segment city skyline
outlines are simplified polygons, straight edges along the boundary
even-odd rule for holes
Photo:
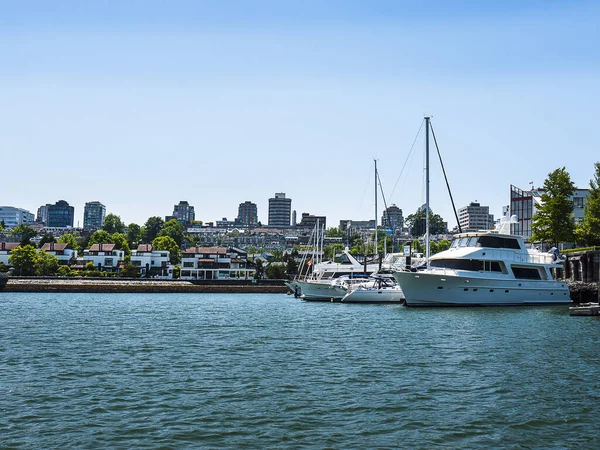
[[[260,221],[267,224],[268,200],[275,192],[284,192],[293,199],[292,210],[327,216],[330,227],[348,218],[374,219],[372,159],[377,158],[387,204],[396,203],[407,217],[424,203],[422,176],[422,134],[407,158],[424,115],[430,113],[457,208],[479,200],[497,218],[509,200],[510,185],[540,187],[550,171],[565,166],[578,188],[587,188],[597,157],[593,132],[600,107],[592,100],[600,95],[598,47],[600,7],[593,2],[445,2],[307,2],[292,4],[270,1],[240,2],[145,1],[143,11],[136,1],[92,3],[31,1],[5,5],[0,22],[0,54],[4,63],[0,75],[2,154],[7,167],[20,167],[2,174],[9,190],[0,202],[34,212],[42,205],[64,199],[76,209],[75,223],[83,224],[84,203],[98,199],[126,223],[142,223],[152,215],[168,216],[179,199],[189,200],[200,220],[236,219],[239,202],[256,201]],[[431,208],[453,227],[455,221],[435,153],[432,157]]]

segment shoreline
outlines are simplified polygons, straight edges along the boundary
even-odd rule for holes
[[[290,291],[284,284],[236,284],[230,280],[226,283],[198,284],[185,280],[106,279],[64,278],[9,278],[8,282],[0,292],[50,292],[73,293],[280,293],[284,294]]]

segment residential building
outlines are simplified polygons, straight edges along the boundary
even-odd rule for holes
[[[125,257],[124,251],[115,249],[115,244],[94,244],[88,249],[84,250],[84,254],[83,259],[84,265],[91,261],[98,270],[107,271],[118,271],[119,268]]]
[[[41,249],[49,253],[55,255],[61,265],[69,265],[77,259],[77,251],[69,248],[67,243],[45,243]]]
[[[178,205],[174,205],[173,213],[172,216],[166,216],[164,221],[168,221],[174,219],[183,225],[188,226],[192,224],[195,220],[195,212],[194,207],[190,205],[187,201],[180,201]]]
[[[489,213],[489,206],[482,206],[477,202],[472,202],[467,206],[462,207],[457,210],[459,225],[463,232],[466,232],[482,230],[489,230],[494,228],[494,216]]]
[[[247,267],[247,253],[239,248],[211,247],[193,247],[185,250],[182,255],[182,259],[180,277],[183,279],[202,279],[206,280],[229,279],[252,279],[254,275],[254,270]]]
[[[257,205],[255,203],[248,201],[243,202],[245,203],[240,203],[238,209],[238,215],[236,221],[241,225],[247,227],[256,227],[258,223]]]
[[[10,266],[9,261],[10,252],[16,248],[20,245],[20,243],[16,243],[0,242],[0,263],[2,263],[6,266]]]
[[[341,231],[347,231],[351,229],[354,230],[375,230],[375,220],[373,219],[364,221],[355,220],[340,220],[340,224],[339,227]]]
[[[0,223],[3,222],[6,229],[11,229],[21,224],[28,225],[35,221],[34,220],[34,215],[27,210],[20,208],[9,206],[0,206]]]
[[[151,244],[143,244],[138,246],[136,250],[132,251],[131,258],[131,263],[137,267],[139,272],[142,277],[148,277],[157,276],[161,278],[172,278],[173,271],[173,267],[170,263],[170,252],[165,250],[154,250]]]
[[[102,228],[106,214],[106,208],[103,204],[98,201],[92,201],[85,204],[84,210],[84,214],[83,227],[85,230],[94,229],[98,229]]]
[[[216,228],[227,229],[231,229],[240,226],[240,224],[236,221],[230,221],[225,217],[221,219],[223,220],[217,220],[216,223]]]
[[[58,200],[54,205],[47,205],[47,221],[45,222],[48,227],[73,227],[74,221],[74,207],[69,205],[66,201],[62,200]]]
[[[301,228],[314,229],[318,221],[319,229],[326,229],[326,216],[320,216],[312,215],[308,213],[302,213],[301,221],[296,227]]]
[[[383,213],[381,220],[382,227],[395,230],[393,231],[401,231],[404,225],[402,208],[401,209],[394,204],[391,204]]]
[[[276,193],[274,198],[269,198],[268,225],[271,227],[290,227],[291,211],[291,199],[286,197],[286,193]]]

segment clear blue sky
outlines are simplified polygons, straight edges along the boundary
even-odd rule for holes
[[[76,221],[82,222],[85,201],[99,200],[126,222],[144,223],[150,215],[168,216],[179,199],[194,204],[198,220],[234,219],[239,202],[256,201],[260,220],[266,223],[268,199],[276,192],[286,192],[299,216],[304,212],[327,215],[329,227],[344,219],[366,220],[373,217],[373,157],[378,159],[385,195],[408,215],[423,203],[423,139],[419,139],[403,172],[403,167],[424,114],[431,115],[458,208],[478,199],[497,217],[508,202],[510,183],[526,189],[531,181],[539,187],[551,171],[564,165],[578,187],[587,187],[599,156],[597,132],[600,92],[600,8],[596,2],[548,1],[297,1],[115,1],[35,1],[3,2],[0,17],[0,143],[3,187],[0,204],[22,207],[35,212],[40,205],[64,199],[76,207]],[[437,162],[432,169],[431,207],[453,226],[455,222]]]

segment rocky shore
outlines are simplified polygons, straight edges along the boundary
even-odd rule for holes
[[[1,292],[61,292],[84,293],[286,293],[290,290],[285,285],[261,284],[236,284],[232,283],[222,284],[197,284],[184,280],[106,279],[64,278],[9,278],[8,282]]]
[[[590,283],[578,281],[567,281],[570,291],[570,296],[573,303],[582,303],[597,302],[600,300],[599,293],[599,287],[600,283]]]

